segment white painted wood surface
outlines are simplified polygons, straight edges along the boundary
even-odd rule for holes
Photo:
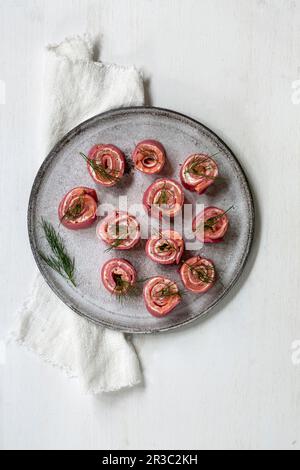
[[[26,229],[26,206],[33,178],[38,166],[38,129],[42,78],[43,48],[46,43],[59,41],[67,35],[89,32],[99,39],[101,60],[140,66],[148,82],[148,97],[152,104],[177,110],[195,117],[219,133],[238,155],[250,178],[258,205],[258,225],[252,257],[242,280],[219,310],[205,321],[178,332],[151,337],[135,338],[145,372],[145,385],[134,390],[98,397],[85,396],[76,380],[70,380],[31,354],[14,345],[0,348],[1,448],[82,448],[86,449],[181,448],[277,448],[300,449],[300,366],[292,364],[292,342],[300,338],[299,210],[300,200],[300,105],[292,104],[292,82],[300,78],[300,0],[0,0],[0,78],[6,87],[6,103],[0,105],[0,199],[1,339],[7,333],[15,311],[28,291],[35,268],[29,247]]]

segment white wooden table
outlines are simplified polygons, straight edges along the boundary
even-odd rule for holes
[[[300,0],[0,0],[0,97],[5,103],[0,105],[0,198],[1,340],[11,325],[14,313],[28,292],[35,267],[27,239],[26,218],[27,201],[39,159],[36,129],[38,124],[42,83],[43,48],[46,43],[60,41],[67,35],[89,32],[99,39],[101,60],[134,65],[143,69],[147,82],[148,103],[177,110],[195,117],[215,130],[234,150],[244,166],[252,184],[258,206],[258,220],[255,245],[246,272],[234,291],[218,310],[205,321],[174,333],[134,339],[144,367],[145,385],[132,390],[98,397],[85,396],[76,380],[69,380],[61,373],[18,346],[0,347],[1,448],[83,448],[87,449],[182,448],[277,448],[300,449],[300,364],[292,360],[292,343],[300,338],[300,240],[300,106],[297,92],[293,97],[293,82],[300,79]]]

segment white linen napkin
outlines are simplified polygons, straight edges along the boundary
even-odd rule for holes
[[[47,362],[64,370],[68,376],[75,376],[80,378],[87,392],[93,393],[113,391],[138,384],[141,379],[140,365],[135,351],[131,343],[127,341],[122,333],[113,331],[94,324],[73,312],[58,299],[46,284],[41,276],[37,275],[31,294],[19,313],[12,335],[15,340],[40,356]],[[67,132],[81,122],[97,114],[116,107],[142,105],[144,101],[144,91],[142,77],[134,67],[125,67],[93,61],[93,46],[89,38],[76,37],[67,39],[58,45],[49,46],[47,50],[46,85],[44,107],[44,115],[48,117],[45,126],[46,152]]]

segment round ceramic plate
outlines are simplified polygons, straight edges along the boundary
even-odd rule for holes
[[[223,141],[207,128],[195,120],[175,112],[157,108],[137,107],[119,109],[96,116],[81,124],[71,131],[57,144],[44,161],[35,179],[30,197],[28,215],[29,238],[36,262],[46,281],[59,298],[74,311],[94,322],[126,332],[149,333],[168,330],[188,323],[207,313],[225,296],[241,274],[249,252],[253,236],[254,214],[252,198],[245,175],[237,159]],[[158,176],[149,176],[136,171],[125,177],[114,188],[105,188],[94,183],[79,152],[87,153],[95,143],[113,143],[125,152],[129,159],[136,143],[147,138],[159,140],[167,151],[168,162],[161,175],[178,179],[180,166],[188,154],[204,152],[211,155],[218,153],[215,157],[224,182],[218,185],[214,184],[201,196],[185,191],[187,202],[221,207],[225,210],[234,205],[229,213],[230,227],[225,239],[222,243],[204,246],[199,253],[214,261],[218,275],[218,282],[205,295],[186,294],[177,308],[164,318],[153,318],[146,310],[142,296],[129,297],[120,304],[115,297],[106,292],[100,281],[100,268],[107,259],[114,257],[124,257],[133,263],[141,279],[162,273],[181,284],[177,266],[161,266],[154,263],[145,256],[144,241],[131,251],[106,253],[104,243],[96,237],[96,224],[85,230],[71,231],[59,225],[57,210],[60,201],[66,192],[77,186],[88,186],[96,189],[101,204],[108,203],[117,208],[119,196],[127,195],[129,206],[141,202],[143,192]],[[41,261],[37,251],[49,251],[39,223],[42,217],[51,222],[61,234],[70,253],[75,256],[77,289],[73,287]],[[186,252],[187,258],[200,251]],[[140,214],[142,220],[147,220],[146,214]]]

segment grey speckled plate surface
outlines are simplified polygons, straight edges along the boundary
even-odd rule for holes
[[[228,147],[211,131],[199,123],[185,116],[172,111],[156,108],[137,107],[115,110],[96,116],[81,124],[70,132],[57,144],[44,161],[35,179],[30,197],[28,215],[28,227],[31,246],[37,265],[48,284],[61,300],[77,313],[97,323],[126,332],[149,333],[168,330],[188,323],[207,313],[225,296],[241,274],[250,249],[253,236],[254,214],[252,199],[248,184],[241,166]],[[116,187],[107,189],[95,184],[88,173],[84,161],[79,155],[80,150],[86,153],[94,143],[113,143],[122,149],[128,157],[137,142],[147,138],[155,139],[163,143],[169,159],[162,176],[178,178],[180,165],[188,154],[199,152],[211,154],[221,151],[215,158],[221,174],[225,179],[225,184],[211,186],[203,197],[186,191],[186,200],[220,207],[225,209],[234,204],[234,208],[229,214],[230,228],[223,243],[212,245],[205,245],[201,251],[202,255],[213,260],[220,279],[211,290],[202,296],[190,294],[184,296],[181,305],[166,317],[159,319],[152,317],[146,310],[142,297],[127,299],[122,305],[106,292],[100,282],[100,267],[106,259],[123,256],[134,264],[141,278],[162,273],[181,283],[176,267],[160,266],[145,257],[143,245],[131,251],[104,253],[105,246],[95,235],[96,224],[86,230],[70,231],[61,226],[60,230],[69,250],[76,257],[76,269],[77,289],[73,288],[62,278],[41,262],[37,253],[38,249],[47,250],[38,221],[43,217],[51,222],[58,229],[59,225],[57,208],[62,197],[71,188],[82,185],[96,188],[101,203],[107,202],[117,205],[118,196],[126,194],[130,204],[138,202],[144,191],[157,176],[149,176],[136,172],[126,177]],[[195,253],[190,251],[188,257]]]

